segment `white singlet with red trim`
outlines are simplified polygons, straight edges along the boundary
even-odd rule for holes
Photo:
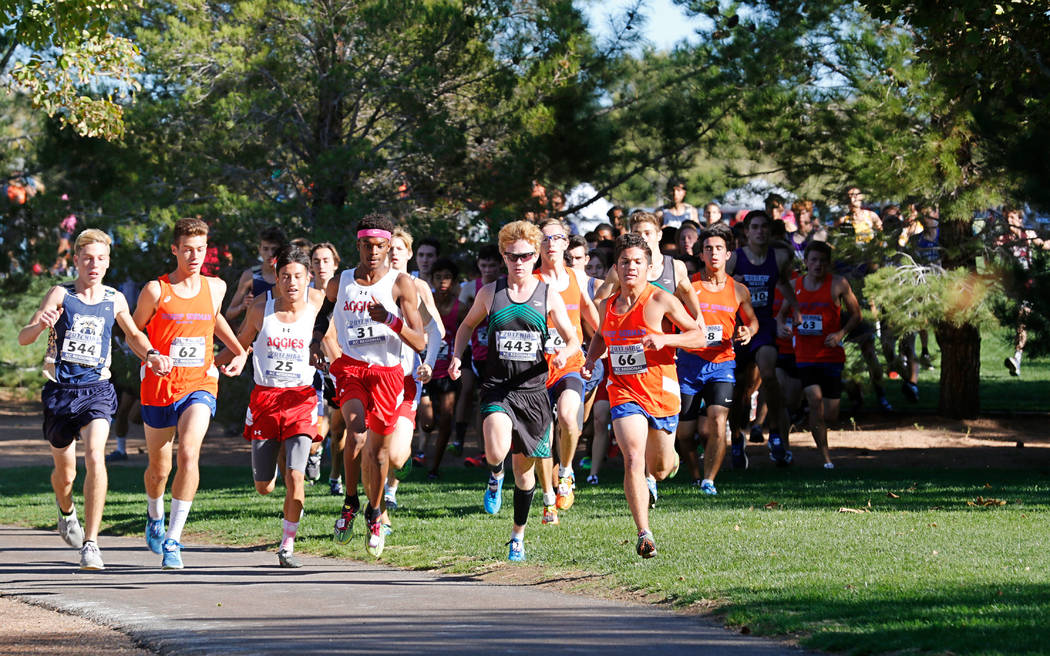
[[[400,308],[394,301],[392,292],[394,283],[400,273],[392,268],[383,278],[370,286],[359,285],[355,278],[356,269],[342,272],[339,281],[339,290],[333,317],[336,327],[338,343],[344,355],[350,358],[370,364],[387,367],[401,365],[404,342],[387,324],[373,321],[367,309],[374,299],[390,313],[401,318]]]
[[[262,325],[253,344],[254,381],[258,385],[267,387],[288,388],[312,385],[316,369],[310,365],[309,345],[312,338],[314,317],[310,311],[304,311],[302,317],[293,323],[286,323],[279,320],[274,311],[275,299],[271,296],[266,303]]]

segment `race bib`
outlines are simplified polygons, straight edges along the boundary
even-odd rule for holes
[[[61,348],[61,359],[65,362],[92,367],[96,366],[101,362],[102,344],[101,336],[96,334],[78,333],[67,330]]]
[[[798,331],[800,335],[811,336],[819,336],[823,334],[822,315],[809,315],[803,314],[801,322],[798,327]]]
[[[765,307],[769,301],[769,289],[764,287],[759,289],[751,289],[751,298],[753,308]]]
[[[554,354],[565,347],[566,343],[558,331],[553,331],[545,342],[545,352],[549,354]]]
[[[501,359],[510,361],[527,362],[535,361],[539,352],[541,343],[541,336],[539,332],[523,331],[497,331],[497,346],[498,354]]]
[[[723,341],[723,332],[724,326],[721,324],[707,324],[704,332],[708,347],[709,346],[717,344]]]
[[[641,343],[624,345],[610,345],[609,350],[609,358],[615,375],[634,375],[643,373],[648,369],[643,347]]]
[[[298,380],[303,377],[302,371],[308,365],[306,353],[272,350],[267,353],[266,361],[267,365],[266,375],[275,379],[283,381]]]
[[[478,331],[475,337],[475,341],[479,346],[486,347],[488,346],[488,332],[487,328]]]
[[[378,343],[384,340],[384,336],[380,328],[380,324],[369,319],[360,321],[348,322],[346,327],[347,343],[349,346],[354,347]]]
[[[206,338],[202,336],[198,337],[177,337],[173,339],[170,347],[169,354],[175,367],[203,367],[205,363],[205,354]]]
[[[446,340],[441,340],[437,354],[437,360],[442,361],[449,360],[451,352],[452,345]]]

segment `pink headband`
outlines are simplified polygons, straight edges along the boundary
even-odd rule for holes
[[[380,229],[365,229],[358,231],[357,236],[359,238],[376,237],[390,240],[392,236],[391,232]]]

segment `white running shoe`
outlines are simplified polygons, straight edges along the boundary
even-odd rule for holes
[[[68,517],[60,515],[58,522],[58,531],[63,540],[70,546],[74,548],[79,549],[84,546],[84,532],[76,516],[72,515]]]
[[[80,550],[80,569],[85,570],[101,570],[105,569],[99,548],[94,541],[86,541]]]

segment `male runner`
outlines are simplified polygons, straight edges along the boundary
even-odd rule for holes
[[[630,511],[638,529],[637,553],[644,558],[652,558],[657,552],[648,519],[646,472],[659,481],[674,474],[679,466],[674,447],[674,436],[681,407],[674,348],[700,348],[706,345],[704,333],[676,297],[649,283],[646,274],[651,265],[652,253],[645,239],[632,232],[616,239],[616,262],[620,291],[600,305],[601,329],[592,339],[582,374],[587,379],[593,373],[596,361],[608,351],[610,367],[608,389],[614,428],[625,461],[624,489]],[[683,332],[676,334],[664,334],[663,323],[666,318]]]
[[[213,363],[213,340],[216,336],[232,350],[235,357],[222,371],[229,376],[236,376],[243,366],[247,354],[219,310],[227,286],[221,279],[201,275],[200,271],[207,249],[208,225],[199,219],[183,218],[174,225],[172,252],[178,261],[176,270],[147,283],[141,293],[133,316],[137,328],[146,330],[155,349],[172,359],[172,371],[163,377],[150,369],[143,369],[141,388],[141,410],[148,454],[148,464],[144,479],[147,502],[146,540],[150,550],[161,555],[164,569],[182,569],[181,536],[199,481],[198,463],[201,444],[214,411],[219,375]],[[172,464],[172,451],[176,433],[179,439],[178,465],[172,486],[172,499],[168,529],[164,529],[163,498]]]
[[[303,565],[294,555],[294,542],[305,502],[305,472],[311,444],[322,439],[318,431],[317,391],[314,386],[315,369],[310,363],[310,342],[316,316],[323,302],[325,292],[310,287],[310,258],[306,251],[287,246],[276,255],[277,295],[257,297],[249,309],[237,336],[242,348],[252,347],[254,383],[245,421],[244,437],[251,442],[253,475],[257,492],[266,496],[273,491],[276,483],[279,453],[284,448],[286,466],[283,475],[286,488],[278,562],[282,568],[297,568]],[[232,359],[232,352],[225,350],[216,357],[216,363],[223,364]]]
[[[831,273],[831,247],[823,242],[813,241],[807,247],[805,253],[806,274],[795,282],[795,289],[801,319],[797,326],[795,345],[797,367],[810,410],[810,424],[814,439],[824,459],[824,469],[833,469],[827,438],[827,423],[837,421],[845,355],[842,343],[846,336],[860,321],[860,307],[847,280]],[[845,324],[841,324],[840,306],[849,315]]]
[[[555,500],[549,499],[546,479],[541,474],[541,482],[544,487],[544,523],[557,523],[556,510],[568,510],[574,503],[574,480],[573,461],[582,429],[584,382],[580,373],[584,360],[583,350],[568,351],[565,365],[557,368],[551,361],[555,354],[564,349],[564,344],[554,329],[552,323],[548,327],[550,336],[544,348],[548,363],[548,377],[546,386],[556,413],[558,433],[557,444],[559,468]],[[598,326],[597,310],[587,291],[587,279],[575,270],[566,267],[564,255],[569,242],[568,229],[559,219],[551,218],[540,222],[539,227],[543,236],[540,265],[536,275],[551,288],[560,294],[579,343],[583,342],[583,320],[595,331]]]
[[[449,258],[439,258],[432,266],[431,274],[434,286],[434,300],[443,329],[444,338],[440,344],[430,379],[426,384],[426,390],[431,401],[434,419],[438,433],[428,477],[432,479],[438,478],[440,465],[451,436],[457,395],[460,389],[459,381],[450,379],[448,371],[455,332],[468,307],[460,301],[457,280],[459,276],[458,266]]]
[[[548,362],[543,354],[543,345],[549,337],[549,319],[565,342],[565,348],[554,355],[550,362],[555,368],[564,367],[569,354],[580,348],[579,341],[568,317],[561,296],[532,273],[543,235],[537,227],[525,221],[515,221],[500,229],[498,241],[509,275],[482,287],[456,334],[449,374],[454,381],[460,377],[462,363],[459,357],[477,325],[488,317],[489,342],[492,348],[481,385],[481,409],[486,463],[491,473],[483,501],[485,511],[494,515],[501,509],[504,462],[509,450],[513,453],[512,461],[515,480],[513,528],[509,545],[508,559],[516,562],[525,561],[524,530],[535,489],[535,468],[539,460],[551,457],[551,408],[545,385],[548,374]]]
[[[104,450],[112,418],[117,408],[117,399],[110,377],[112,333],[114,321],[123,329],[129,347],[157,375],[166,375],[171,368],[171,359],[154,350],[148,339],[134,326],[124,295],[102,282],[110,262],[110,237],[98,229],[86,229],[79,234],[74,245],[74,261],[78,276],[75,281],[53,287],[45,296],[39,308],[17,337],[21,347],[30,345],[47,329],[49,336],[43,371],[48,380],[42,391],[45,437],[49,440],[54,465],[51,481],[59,511],[58,532],[67,544],[80,550],[80,569],[105,569],[97,541],[108,484]],[[72,495],[76,472],[75,440],[82,438],[85,446],[86,478],[84,484],[85,523],[83,529],[78,521]]]
[[[262,230],[258,247],[258,255],[261,263],[253,266],[241,274],[234,296],[224,315],[228,321],[233,322],[251,306],[256,297],[265,296],[274,286],[276,282],[275,258],[278,252],[283,249],[288,242],[287,237],[283,230],[275,225]]]
[[[716,495],[715,479],[720,469],[725,453],[726,422],[732,404],[735,379],[735,364],[734,341],[745,347],[759,327],[747,287],[733,280],[724,269],[731,252],[732,230],[722,221],[704,229],[699,239],[704,268],[693,283],[704,319],[706,346],[700,349],[680,350],[678,354],[678,368],[682,397],[682,411],[677,436],[694,481],[705,494]],[[704,470],[702,479],[694,441],[702,405],[707,409],[701,433],[704,444]],[[737,314],[742,315],[743,322],[737,326]]]
[[[344,452],[344,470],[346,477],[346,492],[340,516],[336,521],[334,537],[337,543],[346,544],[351,537],[352,523],[359,510],[357,487],[359,475],[353,463],[359,456],[368,504],[364,514],[370,535],[366,550],[375,557],[381,556],[386,536],[381,523],[380,508],[390,463],[389,438],[396,428],[399,409],[405,397],[405,374],[402,351],[405,343],[417,352],[424,350],[425,340],[418,308],[418,295],[411,277],[390,268],[388,258],[394,226],[391,217],[380,214],[370,214],[361,219],[357,233],[360,264],[329,282],[326,295],[329,302],[335,304],[332,325],[342,354],[331,364],[330,371],[335,378],[337,399],[347,425],[348,437]]]
[[[655,211],[655,216],[664,226],[676,228],[680,227],[683,221],[690,220],[698,224],[699,218],[696,208],[684,202],[686,191],[684,180],[680,178],[672,178],[667,185],[667,194],[670,202]]]
[[[732,431],[731,451],[734,467],[747,468],[744,444],[749,426],[750,405],[747,401],[760,385],[767,405],[770,423],[776,430],[770,430],[769,441],[770,458],[783,467],[791,463],[786,446],[788,431],[787,418],[775,370],[777,358],[776,335],[789,333],[782,318],[796,307],[794,293],[789,283],[792,255],[787,249],[775,249],[770,246],[771,219],[765,211],[756,210],[747,213],[744,222],[748,243],[733,252],[726,266],[726,273],[749,288],[751,301],[759,326],[747,346],[736,351],[736,377],[731,422]],[[779,314],[773,315],[774,288],[779,288],[786,301]]]
[[[341,412],[330,412],[338,409],[334,399],[334,384],[327,372],[327,357],[324,364],[318,367],[314,383],[318,391],[318,433],[323,437],[327,436],[330,452],[329,493],[335,496],[341,496],[343,492],[341,472],[345,437],[345,425]],[[324,292],[328,284],[334,277],[340,263],[340,257],[335,246],[328,241],[313,245],[309,250],[312,276],[311,287]],[[307,469],[310,470],[310,462],[316,458],[319,464],[322,449],[312,449]]]

